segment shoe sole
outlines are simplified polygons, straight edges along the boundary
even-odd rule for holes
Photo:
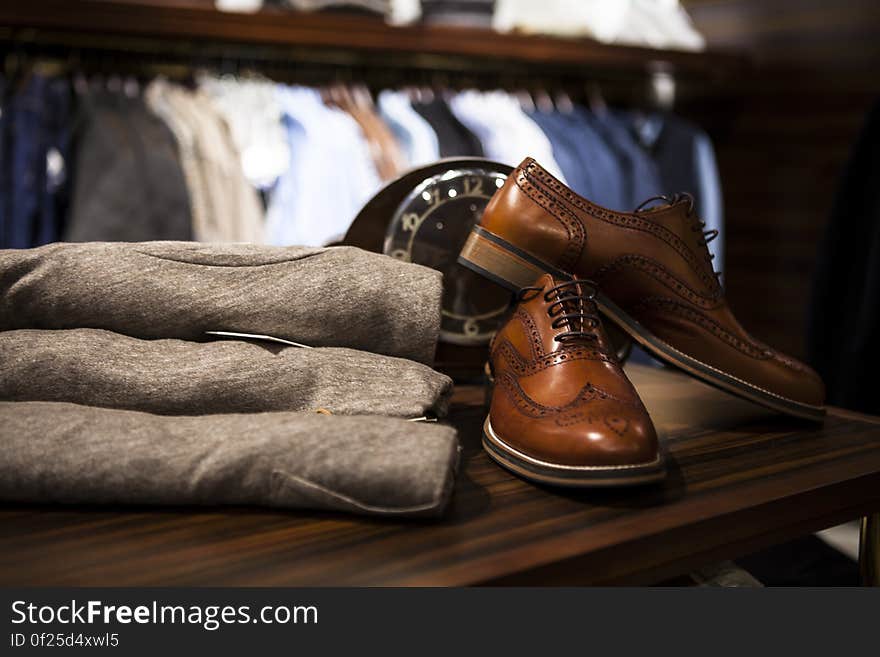
[[[795,401],[763,389],[700,361],[684,353],[655,336],[601,293],[595,299],[600,312],[631,337],[637,343],[657,358],[711,385],[778,412],[816,422],[824,421],[826,412],[824,406],[814,406]],[[475,226],[468,238],[458,258],[459,263],[509,289],[516,290],[533,284],[540,275],[547,273],[565,279],[571,279],[571,275],[530,254],[479,226]]]
[[[521,477],[534,482],[562,487],[582,488],[591,487],[615,487],[648,484],[662,481],[666,475],[664,459],[660,454],[651,463],[611,466],[570,466],[546,462],[526,455],[506,443],[495,434],[488,416],[484,422],[483,435],[483,446],[490,457],[500,465]]]

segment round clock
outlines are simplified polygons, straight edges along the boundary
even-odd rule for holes
[[[387,227],[383,248],[385,254],[405,261],[425,265],[444,273],[444,296],[442,304],[441,340],[458,345],[485,345],[497,329],[502,315],[508,307],[510,295],[501,288],[457,263],[457,256],[472,227],[479,219],[490,198],[504,183],[507,173],[484,165],[450,168],[427,178],[413,188],[396,209]]]
[[[511,298],[509,291],[457,264],[457,257],[474,223],[478,221],[488,201],[513,170],[510,166],[482,158],[462,157],[445,159],[410,171],[389,183],[364,205],[341,243],[388,255],[439,270],[444,274],[444,291],[440,340],[437,350],[435,367],[459,380],[474,380],[481,377],[486,358],[486,346],[508,308]],[[631,342],[610,322],[605,322],[606,329],[621,358],[625,358]]]

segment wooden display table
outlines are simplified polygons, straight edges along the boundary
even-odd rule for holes
[[[463,457],[452,505],[440,521],[366,519],[344,515],[245,508],[221,509],[160,509],[0,506],[0,585],[301,585],[652,584],[720,560],[731,559],[795,537],[867,515],[863,565],[865,577],[877,577],[877,521],[880,501],[880,420],[833,410],[822,427],[777,416],[674,372],[631,366],[628,370],[665,439],[670,456],[670,475],[662,486],[616,490],[572,491],[539,487],[518,479],[492,463],[480,448],[480,426],[484,416],[482,389],[462,387],[457,391],[451,419],[460,429]]]

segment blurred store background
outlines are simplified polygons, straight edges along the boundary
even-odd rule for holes
[[[321,245],[342,239],[362,204],[389,179],[441,157],[473,154],[515,166],[526,155],[536,156],[580,193],[617,210],[630,210],[653,194],[692,191],[704,220],[721,234],[711,245],[733,309],[755,336],[813,364],[827,381],[830,403],[864,413],[880,414],[880,393],[871,376],[880,364],[880,91],[880,2],[861,0],[440,0],[1,0],[0,5],[0,93],[0,248],[25,248],[53,241],[183,239]],[[823,546],[758,556],[748,569],[779,581],[834,583],[853,577],[852,540],[844,527]],[[795,564],[787,575],[779,562]]]

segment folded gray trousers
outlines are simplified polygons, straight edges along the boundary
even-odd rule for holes
[[[180,504],[251,504],[383,514],[436,515],[443,510],[451,491],[459,447],[453,428],[409,422],[402,418],[445,412],[452,381],[425,365],[432,361],[440,324],[441,276],[435,271],[350,247],[313,248],[151,242],[56,244],[29,250],[0,251],[0,399],[0,418],[0,500],[34,502]],[[209,330],[274,336],[314,347],[302,348],[239,340],[210,341]],[[313,413],[322,407],[333,415]]]
[[[228,504],[335,510],[369,514],[439,515],[449,499],[459,447],[453,429],[439,425],[416,424],[401,419],[361,416],[334,416],[294,412],[173,417],[55,402],[0,402],[0,498],[6,501],[129,504]]]
[[[12,401],[65,401],[94,406],[145,411],[159,414],[190,415],[274,411],[304,411],[322,408],[337,414],[371,414],[415,419],[426,414],[444,415],[453,383],[448,377],[414,361],[342,348],[298,348],[269,343],[232,340],[201,343],[179,340],[142,340],[94,328],[63,330],[19,330],[0,332],[0,399]]]
[[[203,341],[206,331],[227,331],[269,335],[316,347],[345,347],[431,363],[439,333],[442,274],[431,269],[351,247],[314,248],[294,247],[269,247],[247,244],[217,245],[180,242],[53,244],[29,250],[0,250],[0,330],[33,329],[101,328],[143,339],[171,338]]]

